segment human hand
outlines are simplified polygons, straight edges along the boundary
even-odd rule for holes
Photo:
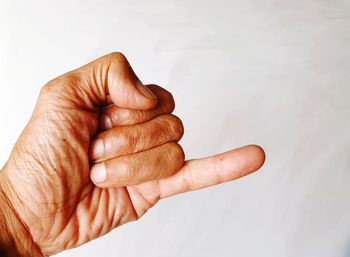
[[[157,98],[146,89],[137,78],[124,56],[118,53],[113,53],[55,79],[43,87],[31,119],[16,144],[7,163],[0,174],[0,200],[3,206],[0,211],[0,225],[3,233],[0,237],[0,244],[4,245],[8,254],[15,248],[14,256],[48,256],[70,248],[76,247],[107,233],[116,227],[139,218],[160,199],[176,194],[209,186],[232,180],[248,174],[260,168],[264,161],[264,151],[258,146],[248,146],[211,157],[184,162],[184,155],[182,149],[176,142],[181,138],[183,131],[181,121],[170,114],[173,110],[174,104],[170,93],[155,85],[148,87],[153,91]],[[108,103],[113,104],[105,108]]]

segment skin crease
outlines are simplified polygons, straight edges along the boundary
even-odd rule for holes
[[[82,67],[56,78],[43,87],[31,119],[15,145],[11,154],[0,175],[0,202],[2,207],[0,211],[0,224],[3,232],[0,238],[0,244],[5,248],[6,256],[49,256],[71,248],[77,247],[109,232],[116,227],[139,218],[160,199],[176,194],[209,186],[232,180],[251,173],[263,165],[265,158],[264,150],[257,146],[249,146],[231,151],[212,157],[185,162],[182,148],[177,143],[183,135],[181,120],[169,114],[174,110],[174,102],[170,93],[154,84],[148,87],[154,94],[148,93],[136,76],[124,56],[119,53],[112,53]],[[107,171],[107,181],[96,185],[90,180],[90,170],[96,165],[103,165]],[[99,137],[104,139],[104,147],[100,157],[94,158],[94,144]],[[121,133],[126,136],[120,141],[114,139]],[[11,250],[17,253],[11,255]]]

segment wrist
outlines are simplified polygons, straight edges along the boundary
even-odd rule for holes
[[[32,241],[31,236],[28,229],[17,214],[5,189],[3,171],[0,171],[0,232],[0,256],[9,257],[19,257],[26,256],[24,257],[35,256],[42,257],[43,255],[37,245]]]

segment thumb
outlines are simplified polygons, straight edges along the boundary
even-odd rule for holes
[[[134,72],[125,56],[120,53],[113,53],[108,55],[101,58],[102,65],[107,66],[107,85],[105,85],[106,89],[105,91],[109,92],[110,98],[114,104],[121,107],[134,109],[145,110],[153,108],[157,103],[157,98],[147,87],[143,85]]]
[[[43,92],[52,91],[59,95],[60,99],[64,100],[75,107],[95,111],[102,105],[106,104],[109,96],[114,104],[120,107],[141,110],[146,110],[151,109],[157,105],[157,97],[145,86],[142,83],[135,74],[125,56],[120,53],[111,53],[68,73],[63,75],[58,78],[60,83],[49,83],[49,86],[44,88]]]

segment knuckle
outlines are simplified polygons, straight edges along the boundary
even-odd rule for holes
[[[122,117],[120,117],[118,110],[116,110],[112,109],[108,114],[109,117],[112,124],[118,124],[118,123]]]
[[[116,168],[117,168],[119,175],[118,177],[117,175],[117,179],[122,180],[127,180],[135,176],[134,171],[131,165],[125,160],[119,160]]]
[[[120,64],[120,63],[122,64],[126,62],[127,60],[127,59],[123,53],[119,52],[113,52],[109,54],[108,53],[107,58],[112,62],[116,62]]]
[[[145,112],[134,112],[129,114],[131,115],[129,116],[133,116],[132,117],[131,121],[132,119],[133,124],[139,124],[143,122],[147,121],[148,117],[148,114]]]
[[[121,130],[116,133],[115,141],[118,142],[119,147],[120,146],[128,146],[130,141],[130,137],[129,133],[125,132],[127,131]]]
[[[104,129],[112,129],[114,125],[113,114],[113,112],[111,112],[108,110],[107,110],[102,113],[101,114],[99,118],[100,127]]]
[[[126,109],[115,109],[112,113],[111,111],[111,116],[114,122],[115,122],[121,125],[129,125],[130,123],[130,110]]]
[[[138,81],[138,79],[127,59],[122,53],[118,52],[114,52],[110,54],[109,54],[107,58],[104,62],[102,66],[105,67],[103,74],[106,74],[104,78],[107,81],[108,85],[115,85],[115,87],[120,88],[117,90],[125,91],[122,89],[123,85],[122,81],[123,82],[130,83],[127,81]],[[112,87],[113,86],[111,86],[110,91]]]
[[[146,86],[152,91],[159,97],[158,101],[158,106],[160,106],[162,111],[165,113],[171,113],[174,111],[175,107],[175,102],[172,94],[168,91],[162,87],[158,85],[154,84],[150,84]]]
[[[185,155],[183,149],[178,143],[172,142],[171,141],[170,145],[172,148],[172,153],[174,157],[174,159],[178,161],[178,163],[180,163],[182,165],[185,159]]]
[[[166,95],[165,99],[166,103],[165,102],[166,108],[169,112],[173,112],[175,108],[175,103],[174,98],[172,94],[170,92],[166,91]]]
[[[119,147],[122,151],[133,151],[136,147],[137,140],[135,138],[134,134],[131,130],[125,131],[126,130],[121,130],[117,133],[116,140],[116,141]]]
[[[138,124],[144,122],[146,119],[146,113],[145,113],[141,111],[134,111],[129,109],[125,109],[124,111],[123,109],[123,117],[126,122],[131,125],[136,124]]]
[[[118,115],[115,115],[119,117],[117,118],[123,121],[129,121],[130,117],[130,110],[128,109],[117,109],[119,110],[117,112],[113,112]],[[118,112],[118,114],[116,113]]]
[[[177,116],[170,114],[168,115],[167,116],[169,123],[169,125],[171,133],[177,136],[182,137],[184,133],[184,128],[181,120]]]
[[[108,114],[107,113],[104,117],[104,121],[102,122],[104,122],[104,126],[106,129],[110,129],[113,128],[113,118]]]
[[[153,91],[154,90],[160,90],[161,88],[159,85],[155,84],[147,84],[146,86]]]
[[[160,96],[160,103],[159,103],[162,107],[163,110],[168,113],[172,113],[174,111],[175,107],[175,103],[173,95],[170,92],[163,88],[159,86],[153,85],[153,88],[156,88],[157,91]]]

